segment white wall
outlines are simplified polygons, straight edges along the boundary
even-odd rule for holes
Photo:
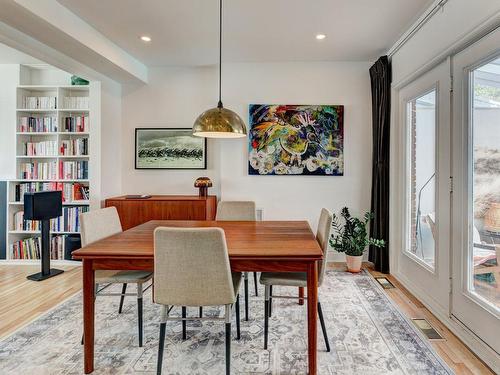
[[[103,82],[101,85],[101,121],[100,144],[100,157],[101,163],[100,167],[101,177],[101,187],[100,196],[102,200],[108,197],[119,195],[122,191],[122,142],[122,115],[121,96],[122,94],[121,85],[113,82]]]
[[[150,68],[149,75],[149,85],[124,85],[122,100],[122,191],[126,194],[196,194],[197,190],[193,185],[196,178],[202,176],[208,176],[214,182],[214,187],[210,192],[220,195],[219,147],[217,141],[209,140],[207,156],[208,163],[207,170],[139,170],[134,169],[135,137],[135,128],[144,127],[191,128],[197,116],[207,109],[216,105],[217,101],[216,71],[214,67],[200,68],[191,68],[172,67],[168,68]]]
[[[371,103],[369,73],[370,64],[362,62],[344,62],[340,63],[275,63],[223,64],[223,100],[225,106],[235,111],[247,122],[248,118],[248,105],[253,103],[314,104],[343,104],[345,108],[345,173],[344,177],[292,176],[249,176],[247,172],[248,143],[246,139],[213,141],[209,143],[208,171],[134,170],[134,127],[190,127],[198,114],[217,104],[217,71],[213,68],[151,68],[148,85],[138,86],[124,86],[122,108],[123,131],[122,170],[122,189],[124,193],[194,194],[193,181],[198,176],[207,175],[214,181],[215,191],[222,199],[247,199],[256,201],[257,206],[264,209],[264,219],[307,219],[315,230],[321,206],[337,211],[344,206],[349,206],[355,214],[363,212],[370,208],[371,170]]]
[[[248,176],[248,144],[246,140],[221,141],[221,174],[222,198],[230,200],[239,199],[248,199],[255,200],[258,207],[264,208],[264,219],[274,220],[281,219],[307,219],[315,230],[321,206],[337,211],[347,205],[355,214],[370,209],[371,175],[371,103],[369,73],[369,63],[347,62],[344,63],[280,63],[258,64],[231,64],[226,66],[224,72],[224,87],[225,105],[234,110],[244,119],[248,119],[248,105],[252,103],[259,104],[341,104],[345,106],[344,129],[345,176]]]
[[[15,64],[0,64],[0,154],[0,180],[13,179],[16,172],[15,167],[16,163],[15,159],[16,145],[15,137],[16,125],[16,88],[19,83],[19,65]]]

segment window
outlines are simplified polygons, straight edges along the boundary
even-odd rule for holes
[[[408,251],[433,269],[435,262],[436,222],[436,99],[437,89],[433,90],[407,102],[407,128],[409,132],[408,137],[408,159],[409,172],[408,177],[409,195],[407,211],[408,215]]]
[[[500,271],[499,267],[500,245],[500,58],[472,70],[472,112],[472,186],[471,197],[473,210],[469,219],[472,229],[471,242],[469,247],[472,259],[469,269],[469,280],[472,280],[472,291],[498,309],[500,308]]]

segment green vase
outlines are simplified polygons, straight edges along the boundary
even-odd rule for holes
[[[72,76],[71,77],[71,84],[74,85],[89,85],[89,81],[86,80],[80,77],[74,75]]]

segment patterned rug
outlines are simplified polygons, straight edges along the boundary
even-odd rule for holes
[[[445,365],[416,329],[386,296],[376,281],[367,272],[356,275],[330,270],[319,293],[332,350],[327,354],[318,322],[318,374],[452,374],[451,370]],[[83,374],[83,356],[80,341],[82,331],[81,314],[81,295],[78,294],[0,342],[0,374],[13,374]],[[291,300],[282,299],[273,301],[273,315],[270,321],[269,350],[263,350],[263,288],[257,297],[252,295],[250,303],[250,321],[244,321],[243,292],[241,297],[242,333],[241,341],[232,341],[232,374],[306,374],[307,364],[306,308]],[[100,297],[96,303],[96,337],[95,374],[154,374],[156,367],[159,327],[159,307],[152,304],[149,290],[144,300],[144,348],[138,348],[136,324],[136,305],[134,297],[126,297],[123,314],[117,314],[119,297]],[[188,322],[188,340],[182,341],[181,322],[168,322],[163,374],[224,374],[224,327],[222,322],[204,322]],[[275,288],[274,294],[296,293],[296,288]],[[223,315],[222,309],[205,309],[205,315]],[[188,314],[198,314],[198,308],[188,308]]]

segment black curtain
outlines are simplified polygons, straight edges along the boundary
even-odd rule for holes
[[[381,56],[370,69],[372,100],[373,153],[372,162],[372,176],[371,209],[374,215],[370,228],[370,236],[377,239],[383,239],[385,242],[385,247],[381,248],[371,246],[369,250],[369,260],[375,264],[375,270],[389,274],[389,167],[390,145],[390,112],[391,68],[389,60],[387,56]]]

